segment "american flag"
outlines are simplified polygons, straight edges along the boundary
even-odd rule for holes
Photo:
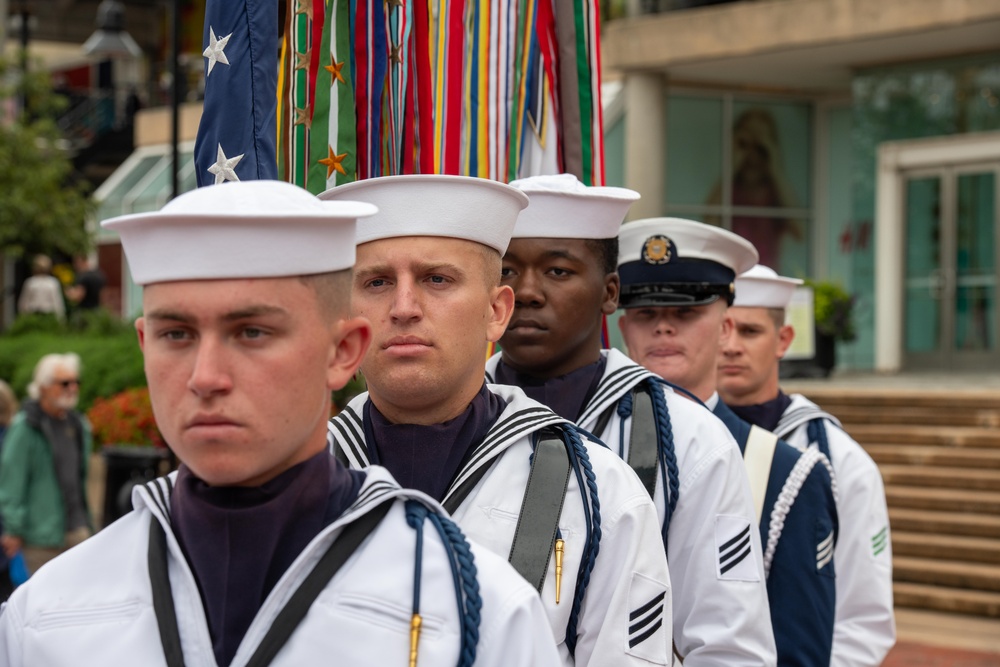
[[[204,109],[194,147],[198,186],[232,180],[277,179],[276,147],[276,94],[278,67],[278,3],[273,0],[207,0],[203,33],[204,57],[206,71]]]

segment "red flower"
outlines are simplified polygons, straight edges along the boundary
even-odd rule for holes
[[[95,442],[100,445],[116,445],[120,444],[149,445],[157,447],[166,447],[165,442],[156,425],[152,410],[147,387],[126,390],[114,396],[95,400],[87,415],[91,423]]]

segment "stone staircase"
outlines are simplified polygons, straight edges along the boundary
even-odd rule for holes
[[[1000,391],[933,391],[863,388],[827,387],[811,384],[785,388],[803,393],[841,419],[846,430],[867,450],[880,467],[885,484],[892,532],[895,606],[957,613],[1000,619]]]

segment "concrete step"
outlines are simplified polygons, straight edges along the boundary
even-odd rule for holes
[[[956,512],[1000,515],[1000,492],[992,491],[940,488],[914,487],[894,485],[886,488],[886,499],[889,507],[898,508],[921,509],[944,512],[952,511]]]
[[[976,427],[938,426],[916,426],[893,424],[845,424],[845,428],[849,434],[866,448],[870,445],[879,444],[928,445],[958,448],[983,449],[996,448],[1000,449],[1000,429]]]
[[[783,383],[783,390],[787,393],[801,393],[835,415],[835,409],[854,406],[869,407],[875,406],[886,407],[916,407],[936,409],[969,408],[985,410],[1000,410],[1000,391],[994,389],[962,391],[941,391],[921,389],[882,388],[872,387],[800,386],[789,383]]]
[[[845,425],[864,424],[881,424],[935,426],[1000,428],[1000,402],[996,408],[986,409],[962,407],[935,407],[925,406],[907,407],[885,406],[876,402],[868,405],[837,406],[833,408],[825,408]]]
[[[947,512],[889,507],[890,524],[893,532],[926,533],[975,537],[994,538],[1000,537],[1000,516],[979,514],[963,514]]]
[[[928,558],[905,556],[898,556],[893,555],[893,581],[925,584],[954,588],[993,592],[1000,594],[1000,566],[993,564],[945,561]]]
[[[948,587],[896,581],[893,586],[895,607],[927,609],[993,618],[1000,618],[1000,593],[989,591],[976,591],[950,588]]]
[[[929,558],[945,561],[954,561],[1000,565],[1000,538],[965,537],[950,535],[933,535],[900,531],[892,533],[892,548],[894,558],[903,557]]]
[[[907,464],[922,466],[935,466],[951,468],[968,468],[1000,470],[1000,449],[964,449],[952,447],[929,445],[876,444],[864,446],[878,465]]]
[[[929,466],[905,465],[879,465],[886,486],[900,485],[905,486],[923,486],[937,488],[953,488],[973,490],[994,491],[1000,488],[1000,470],[989,469],[941,468]]]

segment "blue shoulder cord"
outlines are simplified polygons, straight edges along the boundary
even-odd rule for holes
[[[580,435],[580,430],[570,424],[565,424],[563,430],[568,456],[580,489],[587,489],[587,493],[581,493],[586,525],[586,544],[577,578],[571,612],[567,625],[565,641],[571,657],[575,655],[580,610],[599,552],[602,533],[601,524],[600,503],[596,479],[589,457]],[[557,528],[557,538],[562,539],[561,531]]]
[[[416,531],[416,543],[413,604],[413,614],[416,619],[419,614],[423,545],[423,528],[425,520],[429,520],[441,537],[452,572],[461,628],[461,643],[458,667],[471,667],[475,661],[479,636],[480,612],[482,605],[473,554],[463,532],[454,522],[432,510],[419,501],[409,500],[405,503],[407,523]]]
[[[831,458],[829,444],[826,430],[823,418],[819,417],[809,421],[807,425],[807,437],[810,444],[815,442],[821,452],[829,459]]]
[[[679,474],[674,446],[672,426],[669,411],[663,393],[655,382],[663,382],[656,378],[646,378],[644,387],[638,384],[634,390],[641,389],[648,392],[651,398],[656,424],[658,455],[661,477],[665,482],[663,486],[665,515],[661,527],[661,536],[665,551],[668,546],[669,526],[679,498]],[[624,459],[625,422],[632,413],[633,405],[633,394],[630,390],[619,400],[617,411],[620,418],[619,455]]]
[[[568,449],[571,465],[576,475],[580,490],[587,488],[588,494],[581,494],[587,526],[588,537],[585,557],[581,562],[581,571],[578,576],[575,594],[566,632],[566,643],[571,655],[575,655],[579,615],[582,604],[600,548],[600,543],[602,535],[601,524],[600,503],[596,478],[585,447],[579,434],[574,427],[568,426],[565,430],[567,438]],[[589,511],[587,505],[589,495]]]

